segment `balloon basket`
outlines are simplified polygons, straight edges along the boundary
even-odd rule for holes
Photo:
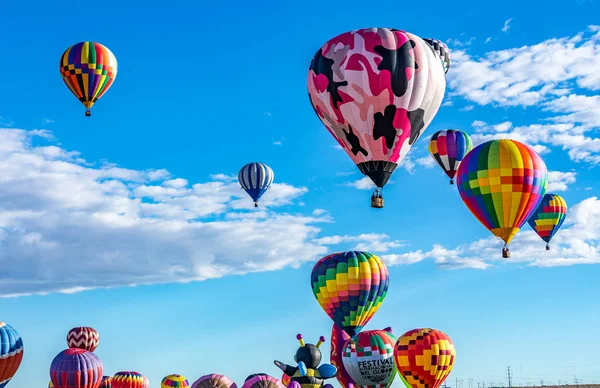
[[[502,251],[502,257],[505,258],[510,258],[510,251],[507,249],[506,249]]]
[[[91,115],[91,111],[89,109],[87,110],[86,111],[85,116],[88,117],[92,116]]]
[[[371,207],[374,208],[383,208],[384,206],[384,199],[380,197],[374,197],[376,198],[371,198]]]
[[[549,251],[550,249],[550,247],[547,243],[546,247],[546,251]]]

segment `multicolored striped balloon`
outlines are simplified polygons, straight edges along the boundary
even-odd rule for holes
[[[103,376],[102,380],[98,388],[112,388],[112,377],[110,376]]]
[[[347,388],[356,388],[357,384],[348,373],[344,365],[342,358],[345,343],[351,338],[344,330],[340,328],[334,323],[332,326],[332,332],[330,346],[330,363],[337,368],[336,378],[342,387]]]
[[[52,362],[50,368],[50,374],[51,380],[55,388],[98,388],[103,376],[103,365],[100,359],[93,353],[84,349],[74,348],[69,348],[59,353]]]
[[[238,179],[241,186],[253,200],[255,204],[255,207],[258,207],[258,201],[266,191],[270,188],[274,178],[274,172],[270,167],[262,163],[249,163],[241,168],[238,174]]]
[[[394,348],[394,358],[399,373],[410,386],[414,388],[438,388],[444,381],[450,373],[453,367],[455,361],[456,353],[454,345],[450,338],[444,333],[434,329],[426,328],[424,329],[414,329],[402,335],[397,341]]]
[[[335,253],[322,258],[314,265],[311,275],[311,286],[316,299],[323,309],[332,320],[336,324],[351,336],[356,335],[367,323],[379,308],[385,298],[389,284],[389,276],[387,268],[381,259],[377,256],[367,252],[357,251]]]
[[[184,376],[177,374],[172,374],[163,378],[162,382],[161,383],[161,388],[185,388],[189,387],[189,385],[188,381]]]
[[[19,333],[11,326],[3,322],[0,322],[0,388],[4,388],[15,375],[22,361],[24,348],[22,339]]]
[[[68,332],[67,337],[67,344],[69,348],[78,348],[90,351],[91,353],[97,349],[99,342],[99,334],[94,328],[88,327],[75,327]]]
[[[70,47],[62,54],[59,64],[59,68],[62,79],[69,89],[82,103],[87,108],[86,112],[86,116],[90,115],[90,109],[98,99],[100,99],[112,85],[117,75],[118,67],[116,58],[112,52],[106,47],[98,43],[89,41],[78,43]]]
[[[537,208],[547,190],[548,177],[546,165],[539,155],[530,147],[517,141],[506,139],[500,139],[486,142],[476,147],[466,155],[457,172],[457,186],[461,197],[466,205],[476,218],[497,237],[504,241],[506,251],[512,239]]]
[[[450,179],[450,183],[453,184],[456,173],[461,162],[468,152],[472,150],[473,146],[470,136],[464,132],[459,130],[448,129],[436,132],[431,138],[428,148],[429,152],[437,163],[444,171]]]
[[[237,385],[228,377],[224,375],[220,375],[215,373],[210,373],[212,374],[202,376],[192,384],[192,388],[237,388]]]
[[[140,373],[131,371],[122,371],[116,373],[112,378],[111,385],[112,383],[112,388],[149,388],[149,380],[145,376]]]
[[[394,360],[394,347],[396,342],[396,338],[391,332],[391,328],[387,328],[382,330],[373,330],[361,332],[347,341],[344,349],[342,358],[344,366],[354,381],[362,388],[386,388],[391,385],[397,373],[397,369]]]
[[[532,215],[527,221],[532,228],[547,244],[545,249],[549,249],[549,243],[553,237],[562,225],[567,215],[567,203],[561,196],[554,194],[545,194],[540,204]]]

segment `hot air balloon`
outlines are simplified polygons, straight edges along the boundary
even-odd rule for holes
[[[546,243],[546,250],[550,249],[549,243],[553,237],[562,225],[566,217],[567,211],[567,206],[566,202],[561,196],[554,194],[545,194],[541,202],[528,221],[529,224],[532,228]]]
[[[163,378],[162,382],[161,383],[161,388],[188,388],[189,386],[188,380],[183,376],[178,374],[172,374]]]
[[[395,365],[393,356],[396,339],[391,332],[391,328],[387,328],[382,330],[373,330],[361,332],[354,337],[348,340],[345,345],[342,358],[344,366],[352,378],[360,387],[379,388],[386,388],[391,385],[396,375],[397,370]]]
[[[59,353],[52,362],[50,368],[50,374],[51,380],[55,388],[97,388],[102,380],[103,374],[103,365],[100,359],[92,352],[83,349],[75,348],[69,348]]]
[[[264,374],[258,374],[253,377],[245,381],[242,388],[283,388],[285,387],[281,381],[271,376]]]
[[[454,345],[451,340],[447,335],[440,331],[433,329],[425,328],[427,329],[414,329],[402,335],[397,341],[394,348],[394,358],[399,373],[412,388],[438,388],[450,373],[453,367],[455,361],[456,353]]]
[[[254,201],[255,207],[258,207],[258,201],[262,196],[270,187],[273,182],[274,176],[273,170],[267,165],[260,163],[250,163],[241,168],[238,174],[238,178],[239,182],[242,187]]]
[[[319,348],[325,341],[325,337],[321,336],[316,345],[305,343],[301,333],[296,336],[301,346],[297,349],[294,359],[297,363],[297,366],[288,365],[276,360],[273,363],[288,376],[290,376],[290,381],[287,388],[317,388],[323,386],[325,380],[334,377],[337,371],[333,365],[324,363],[319,366],[322,358],[322,354]]]
[[[112,388],[112,383],[111,385],[112,379],[112,377],[108,376],[103,376],[103,377],[99,386],[97,387],[100,388]]]
[[[308,94],[316,114],[363,174],[369,177],[377,187],[372,197],[371,206],[377,208],[384,207],[381,191],[398,165],[433,119],[437,112],[444,96],[446,85],[445,74],[439,63],[440,59],[426,42],[414,34],[400,30],[385,28],[366,28],[341,34],[325,43],[313,57],[308,73]]]
[[[330,346],[330,363],[337,368],[336,378],[342,387],[347,388],[357,388],[357,384],[348,373],[343,363],[342,358],[345,342],[351,338],[344,330],[340,328],[334,323],[332,326],[332,334]]]
[[[67,344],[69,348],[78,348],[90,351],[91,352],[95,351],[98,346],[99,342],[99,336],[98,332],[94,329],[90,327],[77,327],[70,330],[67,335]]]
[[[284,372],[282,375],[281,381],[283,384],[283,385],[287,387],[289,384],[291,380],[291,377],[286,375]]]
[[[75,44],[67,49],[60,58],[59,68],[62,79],[69,89],[82,103],[86,108],[86,117],[91,115],[91,108],[97,100],[101,98],[111,86],[116,78],[118,65],[116,58],[112,52],[106,47],[96,42],[90,42],[88,41]]]
[[[145,376],[140,373],[131,371],[122,371],[115,374],[112,378],[111,385],[112,383],[112,388],[149,388],[149,380]]]
[[[16,373],[22,361],[24,348],[22,339],[19,333],[11,326],[3,322],[0,322],[0,388],[4,388],[10,381]]]
[[[192,388],[237,388],[237,385],[230,379],[226,376],[218,374],[210,374],[201,377],[192,384]]]
[[[454,184],[454,178],[461,162],[467,154],[473,147],[471,139],[464,131],[450,129],[436,132],[431,138],[428,149],[433,158],[444,171],[450,179],[450,184]]]
[[[381,259],[377,256],[367,252],[355,251],[351,251],[332,254],[322,258],[314,265],[311,275],[311,285],[317,301],[332,320],[336,324],[351,336],[356,335],[367,323],[379,308],[387,293],[389,282],[389,277],[387,268]]]
[[[445,73],[447,73],[450,67],[451,63],[451,53],[449,49],[446,44],[439,40],[431,38],[424,38],[423,40],[428,43],[439,56],[441,60],[443,67]]]
[[[514,140],[502,139],[488,141],[476,147],[466,155],[457,172],[457,187],[464,202],[468,208],[478,220],[496,236],[504,242],[503,255],[504,259],[510,257],[508,246],[515,235],[530,217],[538,206],[546,192],[548,176],[545,163],[531,147]]]
[[[48,385],[48,388],[54,388],[54,384],[53,386],[52,381],[50,381]]]

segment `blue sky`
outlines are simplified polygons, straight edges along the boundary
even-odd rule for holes
[[[415,327],[431,326],[450,334],[457,347],[457,363],[447,382],[454,387],[456,378],[489,384],[505,382],[505,367],[511,365],[516,383],[600,381],[600,363],[594,360],[600,341],[591,334],[600,324],[598,297],[600,293],[600,202],[598,195],[600,152],[600,37],[598,1],[542,2],[428,2],[426,6],[389,1],[365,7],[365,2],[324,3],[274,2],[200,5],[174,0],[167,6],[138,1],[103,3],[96,19],[67,1],[5,4],[0,21],[1,81],[0,98],[0,295],[0,319],[16,327],[25,340],[25,359],[9,387],[46,386],[51,359],[66,346],[65,335],[72,326],[89,325],[101,332],[98,353],[108,374],[133,369],[145,374],[155,388],[166,374],[181,373],[193,380],[206,373],[222,373],[241,383],[248,374],[264,372],[279,376],[272,359],[292,363],[298,331],[310,340],[330,334],[331,322],[314,299],[308,282],[314,260],[331,252],[361,248],[380,255],[390,268],[390,293],[367,329],[392,326],[397,336]],[[446,41],[454,56],[443,106],[385,189],[386,206],[381,212],[369,207],[370,190],[349,158],[340,150],[311,109],[306,90],[306,72],[313,54],[324,42],[343,31],[370,26],[387,26]],[[565,197],[571,211],[550,252],[527,225],[514,241],[510,263],[499,258],[500,246],[466,209],[457,192],[426,152],[429,135],[450,127],[470,132],[475,142],[504,136],[536,146],[550,170],[550,191]],[[115,85],[94,107],[91,119],[61,81],[57,67],[58,58],[69,45],[84,40],[99,41],[111,49],[120,63]],[[273,167],[276,183],[257,212],[232,177],[249,161],[261,161]]]

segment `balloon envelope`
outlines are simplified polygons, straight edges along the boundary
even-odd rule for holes
[[[427,43],[417,36],[408,32],[386,28],[367,28],[344,33],[326,42],[313,57],[308,73],[308,92],[311,103],[318,117],[363,174],[368,175],[376,186],[382,188],[388,181],[392,173],[433,119],[441,104],[446,88],[445,74],[439,58]]]
[[[566,217],[567,211],[567,203],[561,196],[554,194],[545,194],[540,204],[528,220],[529,224],[536,233],[548,244],[562,225]]]
[[[450,67],[451,63],[451,52],[447,45],[441,41],[436,39],[430,38],[424,38],[423,40],[428,43],[439,56],[441,60],[445,73],[447,73]]]
[[[112,377],[110,376],[103,376],[103,377],[99,386],[97,387],[100,388],[112,388],[112,383],[111,385],[112,379]]]
[[[238,176],[238,180],[243,189],[244,189],[253,200],[256,203],[269,188],[273,182],[274,178],[273,170],[267,165],[260,163],[249,163],[240,169]]]
[[[351,338],[344,330],[340,328],[334,323],[332,326],[332,331],[330,347],[330,363],[337,368],[336,378],[342,387],[347,388],[355,388],[356,384],[345,368],[342,359],[342,355],[344,350],[344,346],[347,340]]]
[[[391,385],[396,375],[397,371],[394,359],[394,346],[396,342],[396,338],[391,332],[384,330],[372,330],[361,332],[347,341],[344,348],[342,360],[346,369],[357,385],[362,387],[379,388],[386,388]]]
[[[93,353],[83,349],[75,348],[69,348],[59,353],[52,362],[50,368],[50,374],[51,380],[55,388],[97,388],[101,381],[103,376],[103,365],[100,359]]]
[[[201,377],[192,384],[192,388],[237,388],[237,386],[231,379],[226,376],[219,374],[209,374]]]
[[[460,164],[466,155],[472,148],[472,142],[469,135],[462,131],[450,129],[436,132],[431,138],[428,148],[430,153],[436,162],[444,171],[451,180],[455,177],[457,171]]]
[[[381,259],[377,256],[367,252],[357,251],[335,253],[322,258],[314,265],[311,275],[311,285],[317,301],[332,320],[336,324],[351,336],[359,332],[362,328],[372,317],[379,308],[386,296],[389,283],[389,277],[387,268]]]
[[[264,374],[259,374],[252,378],[245,381],[242,388],[284,388],[285,386],[281,381],[271,376]]]
[[[468,208],[479,221],[496,236],[509,244],[515,235],[534,212],[543,198],[547,188],[548,175],[545,163],[531,147],[514,140],[502,139],[486,142],[476,147],[466,155],[457,172],[457,187],[461,197]]]
[[[177,374],[172,374],[163,378],[162,382],[161,383],[161,388],[185,388],[189,387],[189,385],[188,381],[184,376]]]
[[[456,353],[454,345],[450,338],[443,332],[433,329],[425,328],[427,329],[414,329],[402,335],[397,341],[394,348],[394,359],[399,372],[410,386],[414,388],[438,388],[450,373],[453,367],[455,361]]]
[[[116,78],[118,67],[116,58],[112,52],[106,47],[99,43],[86,41],[78,43],[68,48],[63,54],[60,59],[59,66],[60,73],[64,82],[69,89],[82,104],[88,109],[92,107],[96,101],[102,97],[111,86]]]
[[[78,348],[90,351],[91,353],[97,349],[99,342],[99,336],[98,332],[94,329],[90,327],[77,327],[70,330],[67,335],[67,344],[69,348]]]
[[[122,371],[116,373],[112,378],[111,385],[112,383],[112,388],[149,388],[149,380],[145,376],[140,373],[131,371]]]
[[[19,333],[11,326],[3,322],[0,322],[0,388],[6,387],[16,373],[22,361],[23,355],[23,342]]]

